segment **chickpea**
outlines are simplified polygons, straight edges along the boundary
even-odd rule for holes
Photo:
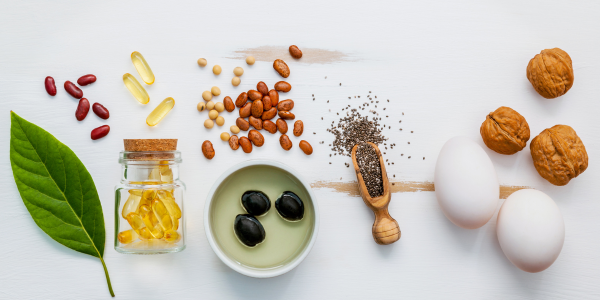
[[[234,86],[238,86],[241,82],[240,78],[238,77],[233,77],[232,81],[232,85]]]
[[[199,60],[198,58],[198,62],[197,60],[199,66],[201,67],[205,67],[207,64],[207,60],[204,58],[200,58]]]
[[[214,107],[215,105],[213,101],[208,101],[206,104],[206,109],[210,110],[209,111],[214,109]]]
[[[238,126],[234,125],[233,125],[230,127],[230,131],[234,134],[238,134],[240,132],[240,128]]]
[[[218,117],[218,113],[217,111],[213,109],[214,110],[210,110],[209,114],[209,118],[213,120],[217,118]]]
[[[202,94],[202,98],[206,101],[210,101],[212,98],[212,93],[209,91],[204,91]]]
[[[219,89],[217,86],[213,86],[211,89],[211,93],[215,96],[219,96],[221,93],[220,87]]]
[[[206,121],[205,119],[204,126],[208,129],[209,129],[213,128],[214,124],[214,123],[211,119],[207,119]]]
[[[224,111],[225,109],[224,104],[221,102],[217,102],[214,107],[215,110],[220,113]]]
[[[252,56],[248,56],[246,59],[246,63],[249,65],[253,65],[255,62],[255,58]]]
[[[222,116],[218,116],[216,119],[216,122],[218,126],[220,126],[224,125],[225,121],[225,120]]]
[[[220,66],[219,65],[215,65],[213,68],[213,72],[215,75],[219,75],[220,74],[222,70]]]
[[[222,132],[224,133],[221,133],[220,137],[222,141],[229,141],[230,138],[230,134],[226,132]]]
[[[197,110],[200,112],[204,111],[206,108],[206,106],[204,102],[199,102],[197,106]]]
[[[234,68],[233,72],[237,77],[238,75],[238,77],[243,75],[244,71],[243,68],[239,67],[235,67],[237,68]]]

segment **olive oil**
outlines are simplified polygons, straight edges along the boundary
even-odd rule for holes
[[[308,244],[311,237],[314,225],[314,207],[308,193],[301,183],[286,171],[270,166],[249,166],[232,174],[220,185],[214,195],[211,210],[210,220],[213,234],[218,245],[230,258],[245,266],[262,269],[269,269],[281,266],[296,258]],[[249,190],[261,191],[267,195],[271,202],[271,209],[264,215],[256,218],[260,221],[266,231],[266,237],[264,242],[252,248],[245,246],[236,238],[233,228],[235,217],[239,214],[246,214],[241,202],[242,195]],[[291,191],[298,195],[303,202],[305,207],[304,218],[297,222],[290,222],[283,219],[277,212],[274,204],[278,197],[285,191]]]

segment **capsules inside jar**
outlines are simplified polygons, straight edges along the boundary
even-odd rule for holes
[[[175,105],[175,101],[172,97],[168,97],[161,102],[148,116],[146,120],[147,125],[152,126],[154,126],[158,124],[171,110],[174,106]]]
[[[140,52],[134,51],[131,55],[132,62],[144,82],[149,85],[153,84],[155,80],[155,77],[150,67]]]

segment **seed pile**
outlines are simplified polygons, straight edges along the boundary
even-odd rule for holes
[[[359,168],[359,171],[362,176],[370,196],[374,198],[383,195],[383,184],[381,166],[375,149],[369,144],[365,142],[362,142],[357,146],[356,157]]]
[[[332,133],[335,137],[333,144],[330,144],[332,151],[340,155],[351,156],[352,148],[357,144],[364,142],[371,142],[375,144],[380,144],[388,140],[382,134],[383,127],[379,122],[380,118],[374,118],[371,120],[366,116],[362,116],[358,111],[358,109],[352,108],[350,113],[347,113],[347,116],[340,119],[336,126],[333,121],[330,128],[326,130]]]

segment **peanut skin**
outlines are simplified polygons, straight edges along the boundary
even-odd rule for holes
[[[246,137],[243,136],[239,138],[239,143],[245,153],[251,153],[252,151],[252,142]]]
[[[280,133],[285,134],[287,133],[288,129],[287,123],[284,119],[279,118],[276,122],[276,125]]]
[[[294,127],[293,132],[294,136],[298,137],[302,135],[303,131],[303,122],[301,120],[297,120],[294,124]]]
[[[257,90],[262,94],[266,96],[267,94],[268,96],[268,90],[269,92],[267,85],[262,81],[260,81],[257,85]]]
[[[287,135],[286,134],[282,134],[280,138],[280,144],[283,149],[287,151],[289,151],[292,147],[293,145],[291,141]]]
[[[305,140],[301,140],[301,141],[299,144],[299,146],[303,152],[307,155],[311,155],[313,152],[312,146],[306,141]]]
[[[235,150],[239,149],[239,140],[237,136],[236,135],[232,135],[229,140],[229,144],[232,150]]]
[[[245,105],[248,99],[248,96],[246,92],[242,92],[238,97],[236,100],[235,104],[237,107],[241,107]]]
[[[272,134],[275,134],[277,131],[278,130],[276,124],[269,120],[264,120],[263,123],[263,129],[264,129],[268,132]]]
[[[291,90],[292,86],[288,82],[284,81],[278,81],[274,86],[276,91],[283,92],[288,92]]]
[[[210,160],[211,159],[215,156],[215,151],[214,151],[212,143],[209,141],[207,140],[203,142],[202,147],[202,152],[206,158]]]
[[[276,59],[273,64],[273,67],[279,74],[280,75],[285,78],[289,77],[290,73],[290,70],[286,63],[282,60],[280,59]]]
[[[260,147],[264,145],[264,138],[262,134],[259,131],[255,130],[250,130],[248,134],[248,137],[252,142],[255,146]]]

